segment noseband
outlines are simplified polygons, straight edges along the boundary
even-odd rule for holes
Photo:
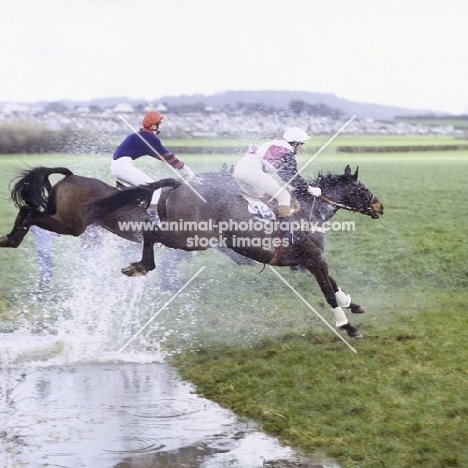
[[[329,204],[351,211],[357,211],[357,210],[347,205],[339,203],[328,198],[321,194],[319,198]]]
[[[318,198],[319,198],[326,203],[352,212],[366,213],[370,213],[373,211],[372,204],[375,198],[375,196],[364,186],[365,190],[373,196],[369,202],[369,206],[365,208],[361,206],[354,208],[348,205],[343,204],[333,200],[321,194]],[[322,178],[319,174],[316,185],[320,187]],[[356,179],[356,184],[360,184],[359,183]],[[313,211],[314,202],[312,205],[312,209]],[[315,197],[314,200],[315,203]]]
[[[362,213],[363,212],[371,212],[372,210],[372,203],[375,199],[375,195],[372,195],[372,199],[370,201],[370,206],[367,208],[361,208],[363,207],[356,208],[334,201],[323,195],[320,195],[320,199],[325,202],[332,205],[349,211]]]

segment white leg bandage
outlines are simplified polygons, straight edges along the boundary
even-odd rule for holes
[[[332,309],[335,315],[336,323],[336,327],[340,327],[347,324],[348,320],[343,310],[339,305],[337,308]]]
[[[339,288],[337,292],[335,294],[337,300],[342,306],[346,308],[350,306],[351,302],[351,296],[347,294],[346,294]]]

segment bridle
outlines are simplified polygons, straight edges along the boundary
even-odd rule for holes
[[[363,199],[354,207],[334,200],[322,194],[317,197],[313,197],[313,201],[310,208],[308,219],[311,220],[313,216],[313,212],[316,200],[319,199],[324,202],[328,204],[348,211],[360,213],[372,216],[375,210],[373,204],[376,199],[375,195],[368,189],[356,179],[356,187],[358,191],[363,190],[368,194],[364,206],[363,205]],[[322,178],[320,174],[314,186],[320,187]]]
[[[369,207],[365,208],[362,207],[354,208],[348,205],[343,204],[335,201],[323,195],[320,195],[320,199],[325,202],[332,205],[349,211],[361,213],[371,212],[373,208],[372,209],[372,204],[375,198],[375,195],[371,194],[372,196],[369,203]],[[369,193],[368,189],[366,189]]]
[[[329,204],[351,211],[362,211],[362,208],[361,210],[353,208],[347,205],[334,201],[323,195],[320,195],[319,198]]]

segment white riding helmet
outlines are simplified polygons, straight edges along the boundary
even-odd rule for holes
[[[286,141],[290,143],[293,142],[302,143],[311,138],[305,131],[298,127],[291,127],[284,132],[283,137]]]

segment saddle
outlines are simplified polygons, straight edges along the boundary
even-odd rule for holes
[[[257,218],[261,220],[268,221],[273,221],[277,220],[278,216],[278,205],[275,199],[271,200],[271,195],[264,194],[262,198],[258,198],[250,196],[243,192],[240,192],[239,195],[247,201],[248,205],[248,211],[252,214]],[[300,204],[295,197],[291,195],[291,206],[292,214],[298,212],[300,208]]]
[[[162,187],[161,194],[158,203],[158,211],[160,220],[167,220],[166,202],[173,188],[169,187]],[[133,187],[126,184],[116,179],[115,183],[118,190],[125,190]],[[147,208],[147,204],[141,201],[140,206],[146,210]]]
[[[122,182],[118,180],[115,181],[116,187],[117,189],[122,190],[123,190],[130,187],[130,186],[125,184]]]

